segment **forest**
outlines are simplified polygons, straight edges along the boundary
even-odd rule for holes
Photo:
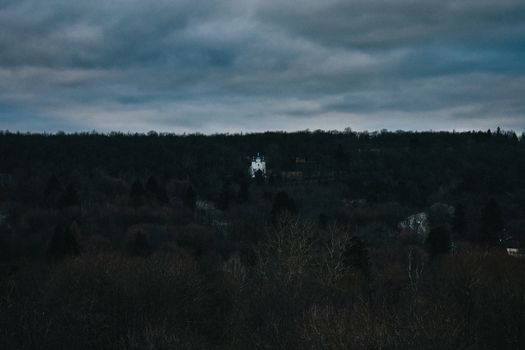
[[[39,134],[0,131],[0,349],[525,349],[525,136],[511,131],[414,132],[400,131],[356,132],[348,128],[343,131],[313,131],[234,134],[109,133]],[[248,171],[254,155],[263,154],[267,171],[252,177]]]

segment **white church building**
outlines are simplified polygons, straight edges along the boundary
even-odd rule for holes
[[[266,163],[264,159],[264,157],[260,156],[257,152],[257,156],[252,159],[250,170],[250,174],[252,178],[255,178],[258,171],[261,171],[262,175],[266,177]]]

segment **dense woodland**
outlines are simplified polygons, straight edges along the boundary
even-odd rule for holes
[[[525,239],[525,136],[497,129],[492,131],[454,132],[392,132],[314,131],[224,135],[121,134],[42,134],[0,133],[0,349],[525,349],[525,259],[507,254],[506,247],[521,248]],[[402,227],[401,223],[417,212],[428,215],[428,230],[423,234]],[[251,178],[247,170],[253,156],[259,152],[266,158],[268,173]]]

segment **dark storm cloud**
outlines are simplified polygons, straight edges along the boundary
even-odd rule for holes
[[[523,37],[525,8],[525,3],[518,0],[502,0],[497,2],[485,0],[464,0],[460,1],[446,0],[354,0],[350,1],[330,0],[321,2],[313,0],[302,1],[300,6],[295,2],[284,0],[264,2],[259,14],[266,21],[270,21],[306,37],[330,45],[381,49],[403,47],[412,47],[419,44],[456,42],[462,44],[489,43],[495,40],[514,41],[521,41]]]
[[[525,4],[520,0],[490,2],[485,0],[443,1],[376,0],[277,1],[231,0],[217,2],[201,1],[154,1],[94,0],[87,2],[59,0],[0,1],[0,128],[31,130],[104,130],[223,131],[352,127],[356,129],[468,129],[501,126],[521,131],[525,129]]]

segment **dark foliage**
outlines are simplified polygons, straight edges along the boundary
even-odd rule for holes
[[[328,218],[326,214],[322,213],[321,212],[318,216],[317,221],[320,228],[325,229],[327,228],[328,224]]]
[[[48,180],[46,185],[45,187],[44,196],[47,198],[54,194],[59,192],[61,190],[61,186],[60,182],[56,176],[52,175]]]
[[[218,198],[217,203],[218,208],[222,210],[226,210],[228,209],[233,198],[233,191],[231,187],[231,185],[229,181],[225,181],[222,187]]]
[[[451,245],[451,241],[450,232],[447,226],[443,225],[435,225],[430,228],[426,242],[428,252],[431,258],[433,258],[437,256],[446,254],[450,252]]]
[[[58,209],[62,209],[73,206],[77,206],[80,205],[80,201],[78,193],[74,185],[70,184],[65,188],[65,190],[59,198],[57,204]]]
[[[273,202],[272,211],[272,215],[275,216],[288,213],[289,214],[294,214],[297,212],[297,208],[294,199],[289,196],[285,191],[281,191],[276,194]]]
[[[461,204],[460,204],[456,206],[454,213],[453,223],[453,227],[454,231],[460,238],[465,239],[467,235],[467,224],[465,210],[463,205]]]
[[[184,205],[188,208],[192,210],[195,210],[197,195],[193,187],[191,185],[187,187],[187,188],[183,198]]]
[[[65,228],[58,226],[55,229],[48,246],[46,254],[48,260],[52,262],[56,262],[64,259],[65,258],[74,256],[79,254],[79,250],[78,243],[72,232],[70,228]]]
[[[150,176],[147,181],[146,184],[146,190],[151,193],[156,194],[159,190],[159,186],[157,181],[155,177],[154,176]]]
[[[264,184],[265,180],[264,174],[261,170],[257,170],[254,175],[255,175],[255,180],[256,184],[260,186]]]
[[[130,249],[132,254],[138,256],[142,256],[144,257],[150,255],[152,251],[149,241],[147,237],[144,233],[140,232],[137,232],[134,237],[131,243]]]
[[[242,203],[244,203],[249,202],[250,198],[249,186],[247,181],[244,179],[240,181],[238,194],[237,195],[238,200]]]
[[[369,276],[370,269],[369,256],[368,251],[366,247],[364,242],[358,237],[352,237],[347,243],[344,250],[343,260],[346,265],[359,271],[363,273],[365,277]]]
[[[525,141],[511,132],[353,132],[339,132],[306,131],[294,133],[273,132],[243,135],[100,134],[48,135],[0,133],[0,349],[472,349],[525,349],[524,259],[507,255],[499,243],[518,250],[524,242],[525,178]],[[248,165],[255,151],[265,155],[268,174],[249,179]]]
[[[1,229],[0,231],[0,262],[2,262],[9,261],[10,257],[10,249],[9,244],[4,235]]]
[[[143,196],[144,194],[144,188],[141,181],[138,179],[136,179],[131,186],[130,195],[132,198],[137,199]]]
[[[481,226],[478,239],[479,243],[486,244],[494,246],[499,244],[502,232],[504,228],[504,223],[501,210],[499,205],[493,197],[483,208],[481,215]]]
[[[335,154],[335,159],[340,162],[344,161],[346,157],[346,154],[343,148],[342,144],[338,144]]]

